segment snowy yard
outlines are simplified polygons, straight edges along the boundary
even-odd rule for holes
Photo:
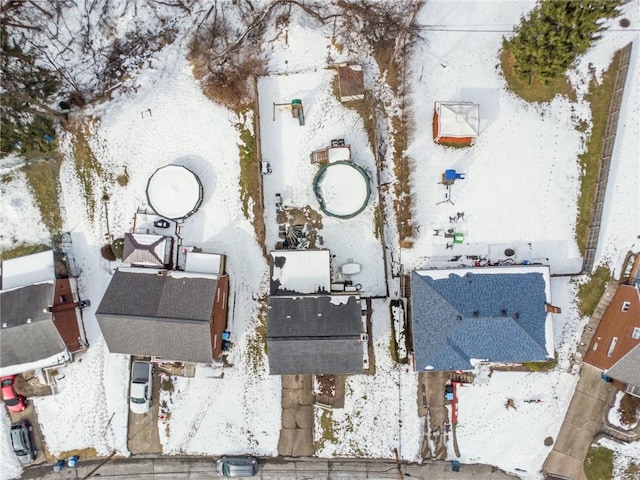
[[[423,26],[448,25],[452,28],[427,28],[408,61],[411,126],[408,150],[416,238],[410,250],[387,244],[399,257],[405,272],[460,255],[480,255],[497,261],[507,247],[515,249],[519,260],[548,263],[553,275],[579,272],[582,262],[574,236],[581,174],[577,160],[589,132],[581,133],[577,126],[592,119],[586,98],[591,64],[598,77],[607,68],[615,50],[634,41],[627,86],[640,85],[639,0],[632,0],[623,10],[635,29],[611,28],[570,74],[579,98],[575,102],[561,96],[546,104],[528,104],[507,90],[497,59],[503,37],[536,2],[530,1],[459,2],[427,1],[414,20]],[[236,454],[277,455],[281,406],[281,378],[268,375],[266,356],[256,329],[260,322],[259,300],[267,293],[268,267],[251,222],[241,212],[238,115],[206,99],[185,57],[185,40],[178,39],[148,60],[135,79],[136,87],[90,109],[90,147],[108,175],[93,180],[96,205],[108,193],[108,229],[117,237],[131,229],[135,210],[146,207],[146,182],[157,168],[171,164],[184,165],[197,174],[205,190],[201,208],[184,222],[181,234],[186,244],[226,254],[230,282],[229,323],[233,344],[227,368],[198,367],[195,378],[165,378],[159,402],[170,417],[157,421],[164,454]],[[312,185],[319,166],[310,162],[309,154],[342,137],[351,148],[352,158],[372,178],[368,206],[354,218],[342,219],[321,214],[317,247],[331,250],[334,269],[349,260],[362,264],[362,272],[352,279],[362,285],[362,296],[383,296],[394,291],[395,279],[386,278],[382,241],[376,234],[378,201],[376,163],[361,117],[335,99],[332,87],[336,71],[324,69],[331,34],[304,23],[288,25],[288,36],[270,42],[269,75],[258,78],[262,157],[271,164],[272,173],[263,177],[267,252],[279,243],[276,193],[281,195],[284,208],[320,210]],[[48,450],[54,456],[73,449],[93,448],[100,455],[128,455],[127,439],[129,356],[108,353],[94,314],[116,266],[100,256],[106,233],[105,211],[99,206],[92,221],[74,164],[72,138],[67,132],[59,138],[64,160],[60,171],[65,230],[71,232],[82,297],[93,301],[83,314],[90,348],[77,362],[59,370],[57,395],[33,400]],[[576,286],[566,276],[551,280],[551,298],[563,311],[555,316],[554,334],[559,363],[552,371],[534,373],[481,371],[475,384],[459,388],[459,422],[456,433],[463,462],[491,464],[527,479],[541,479],[540,468],[550,448],[543,445],[545,437],[556,437],[578,378],[576,370],[566,371],[586,320],[576,312]],[[424,420],[417,413],[417,375],[391,360],[389,300],[373,300],[373,336],[376,375],[351,375],[347,379],[345,408],[328,413],[316,407],[314,439],[319,457],[342,456],[392,458],[396,447],[404,460],[419,460]],[[628,249],[638,249],[640,190],[640,90],[636,87],[625,90],[596,259],[618,270]],[[12,169],[0,172],[0,249],[9,249],[15,242],[47,243],[48,236],[23,173]],[[472,101],[480,105],[480,134],[472,148],[456,149],[435,145],[431,136],[434,101]],[[10,448],[8,415],[0,413],[0,479],[16,478],[22,470]],[[464,221],[455,224],[465,232],[465,242],[447,250],[444,238],[432,235],[434,229],[447,227],[458,212],[464,212]],[[599,442],[616,451],[616,472],[640,455],[639,443],[622,446],[603,440]],[[450,167],[467,175],[452,186],[451,203],[445,203],[441,174]],[[287,110],[273,105],[301,98],[306,118],[304,127]],[[366,81],[378,81],[372,61],[364,59]],[[113,179],[126,171],[130,182],[121,186]],[[509,398],[517,408],[504,408]]]
[[[386,295],[384,263],[381,240],[376,237],[375,212],[378,207],[377,192],[375,188],[376,166],[361,117],[353,110],[348,109],[336,99],[332,91],[332,83],[336,75],[335,70],[322,70],[306,73],[265,77],[258,81],[260,105],[260,123],[263,159],[269,162],[273,173],[264,176],[265,220],[267,227],[267,246],[271,249],[275,247],[278,237],[275,198],[277,192],[281,194],[283,207],[303,208],[308,206],[320,213],[320,207],[313,191],[313,180],[320,167],[310,162],[310,155],[312,151],[328,147],[332,139],[344,139],[346,145],[350,145],[353,162],[367,171],[372,183],[372,191],[366,208],[353,218],[341,219],[322,214],[318,235],[321,239],[315,247],[329,249],[335,257],[331,260],[334,269],[350,260],[362,264],[362,273],[353,277],[354,283],[362,284],[361,294],[365,296]],[[293,99],[301,99],[306,117],[304,126],[300,126],[297,118],[293,118],[289,109],[284,109],[273,104],[289,102]],[[351,186],[345,186],[347,193]]]

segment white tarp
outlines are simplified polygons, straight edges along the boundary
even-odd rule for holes
[[[332,162],[344,160],[345,161],[351,160],[351,152],[350,147],[344,146],[340,147],[328,147],[327,151],[330,164]]]
[[[479,106],[470,102],[450,103],[436,102],[436,111],[438,115],[438,137],[453,137],[458,138],[477,137],[479,133]]]

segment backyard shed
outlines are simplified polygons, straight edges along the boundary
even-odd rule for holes
[[[435,143],[448,143],[471,144],[474,138],[479,135],[479,106],[470,102],[435,102],[433,122],[433,135]]]
[[[337,67],[338,75],[338,81],[340,100],[342,102],[346,102],[356,100],[364,100],[365,95],[363,71],[361,65],[340,65]]]

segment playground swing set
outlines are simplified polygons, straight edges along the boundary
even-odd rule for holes
[[[305,122],[304,111],[301,99],[293,99],[288,103],[273,103],[273,122],[276,118],[276,107],[280,107],[281,110],[290,110],[292,114],[293,118],[297,118],[300,126],[304,126]]]

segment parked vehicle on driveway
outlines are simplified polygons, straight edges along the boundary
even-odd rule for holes
[[[10,434],[12,446],[14,452],[22,464],[28,464],[34,461],[37,453],[34,447],[32,435],[32,427],[27,420],[23,420],[12,425]]]
[[[1,391],[2,399],[10,411],[15,413],[20,412],[26,408],[26,400],[24,396],[20,395],[15,391],[14,386],[16,375],[12,375],[8,376],[0,377]]]
[[[217,474],[222,477],[252,477],[258,474],[258,460],[254,457],[231,457],[223,456],[216,461],[215,469]]]
[[[133,361],[131,371],[130,396],[130,408],[133,413],[140,414],[144,414],[148,412],[152,403],[152,393],[153,367],[150,362],[142,361]]]

